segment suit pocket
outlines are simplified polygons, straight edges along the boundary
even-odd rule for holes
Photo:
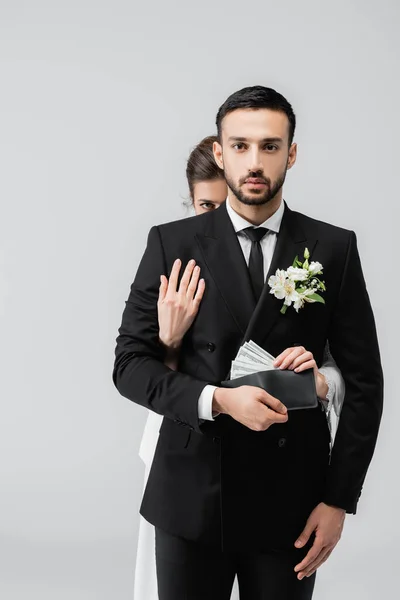
[[[160,440],[166,446],[171,449],[176,448],[178,449],[183,448],[187,448],[192,432],[190,428],[181,422],[177,422],[171,419],[164,417],[164,418],[159,431],[160,435]]]

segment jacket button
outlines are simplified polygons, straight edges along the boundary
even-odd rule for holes
[[[211,342],[207,343],[207,350],[210,352],[214,352],[215,348],[215,344]]]
[[[286,440],[287,442],[286,438],[280,438],[278,442],[278,446],[282,448],[283,447],[286,445]]]

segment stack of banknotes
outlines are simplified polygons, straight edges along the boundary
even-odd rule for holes
[[[232,362],[231,366],[230,379],[234,379],[257,372],[276,369],[273,365],[274,357],[251,340],[250,341],[241,346],[236,357]]]

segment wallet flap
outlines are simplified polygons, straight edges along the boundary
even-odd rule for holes
[[[288,410],[293,410],[315,408],[319,405],[316,391],[314,373],[312,368],[300,373],[288,370],[273,369],[254,373],[231,380],[221,381],[221,387],[225,387],[234,388],[246,385],[260,387],[279,400],[286,406]]]

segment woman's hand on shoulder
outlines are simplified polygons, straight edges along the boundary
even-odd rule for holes
[[[178,280],[182,265],[181,260],[177,259],[174,263],[169,279],[165,276],[161,274],[159,293],[159,298],[157,303],[159,326],[159,337],[161,342],[171,350],[179,349],[184,336],[192,324],[198,312],[205,288],[205,284],[204,279],[200,279],[200,267],[196,265],[194,259],[188,262],[178,287]]]

